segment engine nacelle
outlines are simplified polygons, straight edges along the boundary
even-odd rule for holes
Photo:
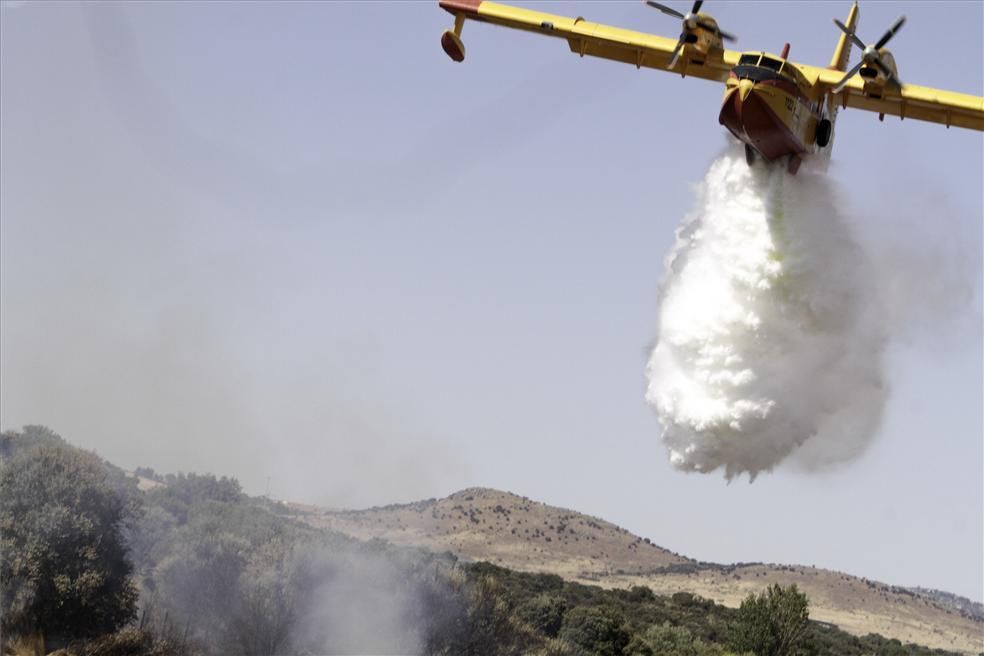
[[[887,85],[894,85],[893,79],[897,80],[899,79],[897,66],[894,57],[890,51],[883,48],[878,53],[881,64],[890,71],[891,75],[888,75],[873,61],[862,66],[858,73],[863,78],[865,85],[864,91],[866,95],[873,95],[881,97],[881,90]]]
[[[710,51],[723,49],[723,43],[719,33],[718,25],[715,19],[708,14],[700,13],[696,15],[703,25],[697,26],[693,29],[688,31],[686,42],[691,45],[694,50],[701,55],[706,57]]]

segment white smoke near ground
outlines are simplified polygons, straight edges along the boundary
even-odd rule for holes
[[[657,342],[649,358],[647,400],[655,407],[672,464],[680,470],[710,472],[722,467],[726,478],[769,471],[798,449],[800,463],[812,467],[829,465],[856,457],[869,444],[880,423],[887,393],[882,371],[887,315],[879,305],[879,293],[866,254],[853,237],[851,225],[838,212],[834,184],[823,174],[805,168],[794,178],[781,167],[747,166],[742,153],[730,151],[714,162],[698,190],[697,208],[680,225],[661,285]]]
[[[291,638],[298,645],[305,645],[308,653],[327,654],[408,654],[421,653],[424,627],[419,617],[419,583],[411,579],[405,567],[389,554],[366,551],[348,551],[327,550],[309,555],[307,593]]]

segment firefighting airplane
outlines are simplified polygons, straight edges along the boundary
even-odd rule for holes
[[[454,16],[454,28],[443,33],[440,43],[448,56],[456,62],[464,61],[465,49],[460,37],[466,20],[485,22],[565,39],[573,53],[598,57],[725,83],[726,88],[718,121],[743,143],[749,165],[759,156],[769,162],[785,159],[788,171],[795,175],[805,156],[829,156],[838,109],[850,107],[878,113],[880,121],[889,115],[984,131],[984,98],[976,96],[902,83],[893,55],[884,47],[905,23],[903,16],[874,44],[865,44],[855,33],[860,11],[855,1],[844,23],[833,20],[842,33],[827,69],[790,61],[788,42],[779,56],[760,51],[740,52],[725,49],[722,42],[735,40],[710,15],[700,12],[702,0],[697,0],[686,15],[670,7],[648,0],[647,5],[682,21],[682,30],[677,40],[585,21],[583,17],[569,18],[481,0],[440,0],[439,5]],[[848,71],[852,43],[861,50],[861,60]]]

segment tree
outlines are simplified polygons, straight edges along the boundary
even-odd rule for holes
[[[785,588],[775,584],[759,595],[751,594],[742,603],[738,612],[737,622],[732,631],[731,647],[738,651],[750,651],[759,656],[790,656],[801,644],[808,625],[808,599],[795,585]]]
[[[625,625],[623,617],[616,610],[605,607],[576,607],[566,613],[559,636],[563,640],[583,649],[589,653],[599,656],[620,656],[630,641],[630,635]]]
[[[280,563],[276,563],[271,567],[260,567],[251,572],[241,586],[237,602],[230,621],[225,645],[234,645],[237,653],[247,656],[261,656],[284,653],[289,641],[292,627],[296,619],[295,592],[301,582],[296,579],[295,572],[288,570],[288,559],[284,558]]]
[[[36,425],[25,425],[20,433],[13,431],[6,431],[0,434],[0,458],[6,460],[23,451],[32,449],[39,446],[67,446],[65,440],[53,431],[44,426]]]
[[[0,555],[0,582],[4,591],[2,602],[2,629],[7,636],[42,631],[49,645],[58,645],[73,639],[93,637],[116,630],[134,617],[137,597],[122,531],[128,505],[112,487],[105,465],[95,455],[62,445],[44,445],[22,450],[5,463],[0,474],[0,532],[2,536]]]
[[[156,589],[163,607],[169,612],[172,620],[191,631],[191,635],[205,640],[219,638],[227,633],[233,609],[240,598],[242,586],[242,576],[250,549],[249,541],[231,532],[210,530],[206,525],[200,533],[196,524],[182,528],[173,552],[161,560],[154,574],[158,582]]]
[[[150,503],[159,506],[173,515],[181,526],[189,521],[189,510],[203,505],[208,501],[214,501],[223,504],[238,504],[246,499],[236,478],[218,478],[210,474],[201,475],[192,473],[182,474],[175,475],[169,474],[165,477],[166,485],[151,490],[147,493]]]

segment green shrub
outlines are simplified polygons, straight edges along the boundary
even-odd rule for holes
[[[559,636],[563,640],[572,644],[596,656],[621,656],[630,641],[630,634],[620,613],[608,607],[576,607],[566,613]]]
[[[795,585],[785,588],[778,585],[771,585],[766,591],[758,595],[751,594],[743,601],[739,610],[736,624],[732,631],[731,646],[738,651],[750,651],[760,656],[787,656],[793,654],[804,638],[808,625],[808,599]]]
[[[112,487],[106,467],[95,455],[56,443],[47,435],[43,446],[22,450],[7,461],[0,472],[0,533],[3,537],[0,552],[0,584],[2,588],[2,628],[5,635],[42,631],[49,646],[59,646],[76,639],[93,637],[114,631],[134,618],[137,597],[122,531],[127,509],[125,501]]]
[[[555,637],[559,634],[568,605],[564,599],[555,595],[542,593],[520,605],[516,612],[519,618],[528,624],[535,630],[549,637]]]

